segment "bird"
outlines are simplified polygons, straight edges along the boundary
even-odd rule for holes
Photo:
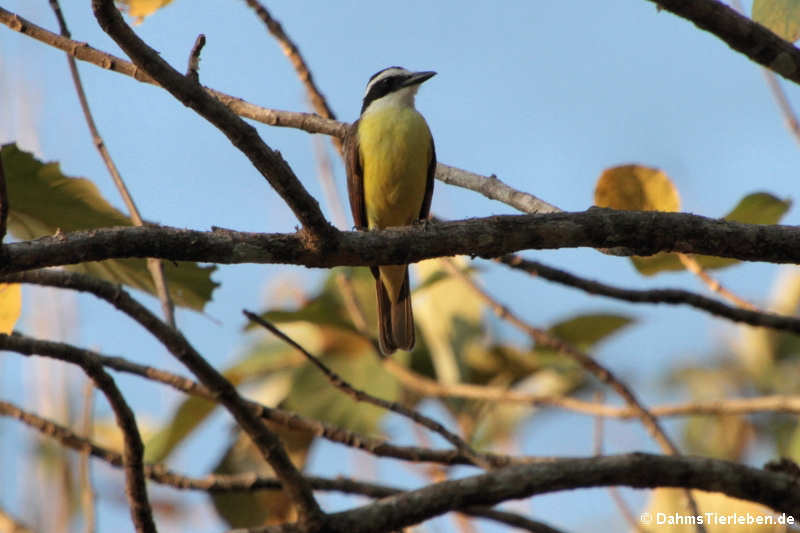
[[[394,66],[378,71],[367,82],[359,119],[348,128],[344,141],[348,195],[356,230],[370,230],[409,225],[428,218],[431,206],[436,160],[434,141],[426,120],[415,108],[415,96],[421,84],[437,74],[432,71],[413,72],[401,67]],[[411,351],[415,343],[414,322],[409,289],[408,265],[381,265],[370,267],[376,282],[379,349],[386,357],[398,349]]]

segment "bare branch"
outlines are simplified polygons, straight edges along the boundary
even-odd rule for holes
[[[143,454],[144,448],[134,414],[111,377],[97,360],[87,356],[79,350],[67,351],[37,351],[27,338],[17,335],[0,334],[0,349],[17,352],[23,355],[40,355],[50,357],[80,366],[107,399],[114,413],[117,424],[123,433],[124,441],[124,450],[122,461],[125,471],[126,491],[131,509],[132,520],[138,533],[155,533],[156,530],[147,494],[143,465]]]
[[[735,50],[743,54],[753,61],[795,83],[800,83],[800,51],[791,43],[781,38],[765,27],[740,14],[734,9],[717,0],[649,0],[664,9],[693,22],[698,27],[715,35]]]
[[[576,459],[561,459],[551,463],[508,467],[479,475],[432,484],[420,489],[389,497],[359,508],[329,515],[324,527],[332,533],[374,533],[391,531],[418,523],[456,508],[468,505],[491,505],[503,501],[569,489],[620,485],[638,488],[671,487],[720,492],[733,497],[760,503],[792,517],[795,522],[800,518],[800,493],[797,479],[784,473],[775,473],[721,460],[697,457],[669,457],[640,453]],[[299,531],[293,524],[249,529],[249,533],[286,533]]]
[[[209,95],[203,88],[174,69],[154,50],[141,40],[124,21],[112,0],[93,0],[92,5],[99,24],[133,60],[136,65],[155,79],[178,100],[195,111],[223,132],[233,144],[246,156],[293,211],[313,239],[311,244],[324,246],[326,239],[319,239],[334,236],[337,231],[324,217],[317,202],[302,185],[290,167],[281,156],[266,145],[253,127],[246,123],[228,109],[223,103]]]
[[[724,286],[716,279],[709,275],[696,259],[691,255],[679,253],[677,256],[679,260],[687,270],[695,275],[707,286],[710,291],[718,293],[723,298],[741,308],[756,312],[760,311],[756,306],[740,297]]]
[[[278,42],[283,52],[292,64],[293,68],[306,89],[307,96],[313,108],[319,116],[336,121],[335,115],[321,91],[314,81],[311,71],[295,42],[287,35],[280,23],[272,17],[265,5],[257,0],[245,0],[249,7],[253,9],[265,25],[270,33]],[[334,145],[339,153],[343,153],[342,139],[338,137],[333,138]]]
[[[206,38],[204,34],[199,34],[191,50],[187,68],[187,72],[186,75],[193,81],[199,84],[199,74],[198,72],[201,52],[206,43]]]
[[[436,171],[436,178],[444,183],[476,191],[490,199],[497,200],[513,207],[522,212],[531,214],[540,213],[549,213],[564,212],[559,208],[546,202],[531,194],[514,189],[503,182],[494,174],[488,177],[480,175],[464,170],[438,163]]]
[[[324,251],[307,241],[303,233],[283,234],[261,234],[222,230],[204,232],[166,227],[105,228],[59,235],[5,246],[5,260],[0,266],[0,274],[45,267],[124,257],[149,257],[228,264],[247,263],[287,263],[311,267],[356,266],[403,264],[430,258],[460,254],[493,258],[524,249],[555,249],[579,247],[603,248],[624,247],[639,255],[650,255],[659,251],[675,251],[778,263],[800,263],[800,228],[793,226],[743,224],[682,213],[619,211],[594,208],[584,212],[541,215],[507,215],[364,232],[340,232]]]
[[[496,259],[501,263],[526,272],[534,276],[582,290],[590,294],[601,295],[634,303],[661,303],[675,305],[688,305],[716,316],[751,325],[767,327],[778,330],[800,333],[800,319],[767,312],[735,308],[717,300],[688,291],[677,289],[650,289],[640,290],[621,288],[577,276],[565,271],[548,266],[536,261],[524,259],[518,255],[510,254]]]

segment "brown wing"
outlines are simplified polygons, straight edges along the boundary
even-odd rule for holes
[[[366,229],[367,225],[367,220],[364,200],[363,177],[363,170],[361,162],[357,130],[359,122],[358,120],[349,127],[344,142],[348,193],[350,205],[355,227],[358,229]]]
[[[420,212],[419,219],[423,220],[428,218],[430,211],[434,186],[434,178],[437,164],[434,141],[431,136],[431,159],[428,168],[427,180],[425,193]]]

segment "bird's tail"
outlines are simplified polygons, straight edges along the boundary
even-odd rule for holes
[[[415,341],[414,322],[410,296],[408,269],[406,266],[403,282],[396,301],[392,302],[380,275],[376,277],[377,302],[379,333],[379,343],[381,352],[385,355],[390,355],[397,349],[412,351]]]

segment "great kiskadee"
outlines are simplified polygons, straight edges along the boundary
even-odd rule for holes
[[[433,139],[425,119],[414,107],[415,96],[420,84],[434,76],[435,72],[412,72],[400,67],[389,67],[374,74],[368,81],[359,119],[350,128],[345,140],[348,192],[355,225],[357,229],[379,229],[396,226],[404,226],[428,217],[432,197],[436,159]],[[384,265],[370,268],[376,281],[380,351],[387,356],[397,349],[411,350],[415,342],[414,324],[409,291],[408,265]]]

